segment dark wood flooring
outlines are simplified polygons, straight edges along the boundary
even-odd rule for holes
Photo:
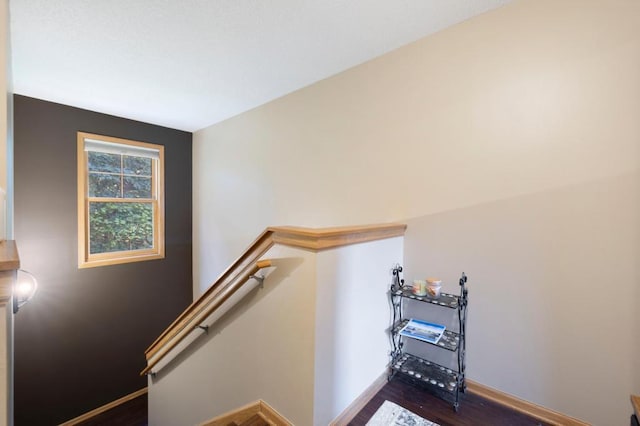
[[[147,393],[117,406],[86,421],[79,423],[78,426],[105,426],[109,425],[128,426],[147,426],[148,422]]]
[[[540,421],[470,393],[462,394],[458,413],[454,412],[451,404],[424,390],[396,378],[386,384],[368,403],[349,424],[353,426],[364,426],[386,399],[393,402],[421,416],[442,426],[476,426],[480,425],[501,426],[549,426]],[[148,422],[147,403],[147,395],[145,394],[80,424],[82,426],[104,426],[108,425],[129,426],[147,426]]]
[[[480,425],[503,426],[546,426],[547,424],[525,415],[470,393],[462,394],[459,411],[455,413],[451,404],[433,395],[427,391],[416,387],[401,380],[394,378],[383,387],[356,416],[350,424],[354,426],[365,425],[386,399],[393,402],[430,421],[437,423],[442,426],[476,426]]]

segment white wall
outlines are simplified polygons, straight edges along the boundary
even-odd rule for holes
[[[3,97],[6,96],[8,87],[7,80],[9,41],[8,43],[9,31],[9,8],[7,0],[1,0],[0,3],[0,93]],[[7,188],[7,151],[8,147],[7,142],[7,103],[0,99],[0,188]]]
[[[5,0],[0,0],[0,241],[6,238],[13,239],[13,155],[12,138],[13,120],[12,113],[11,72],[9,25],[9,2]],[[0,381],[4,389],[0,390],[0,423],[13,425],[13,410],[13,314],[10,305],[0,308],[0,357],[2,365],[0,367]],[[15,273],[11,273],[11,279],[15,279]],[[2,276],[0,280],[6,280],[7,276]]]
[[[13,349],[13,316],[12,301],[10,297],[12,288],[15,282],[16,276],[16,270],[9,271],[0,271],[0,313],[0,426],[13,425],[14,414],[13,413]]]
[[[370,243],[353,245],[318,253],[317,276],[315,370],[314,425],[327,425],[335,418],[378,377],[385,372],[389,359],[390,342],[387,330],[390,324],[390,311],[387,291],[392,281],[392,267],[402,261],[403,239],[399,237]]]
[[[424,39],[239,116],[197,132],[194,138],[194,186],[197,194],[194,217],[194,272],[197,296],[265,226],[283,224],[323,226],[410,220],[408,239],[412,236],[412,223],[427,227],[437,215],[460,212],[459,224],[483,224],[475,215],[494,211],[501,219],[488,234],[462,226],[446,227],[446,237],[460,243],[471,232],[474,238],[466,252],[446,251],[433,262],[421,252],[404,251],[416,274],[440,274],[450,283],[465,268],[480,288],[473,288],[470,333],[470,376],[597,424],[620,424],[627,421],[628,401],[619,395],[640,392],[640,359],[631,370],[633,353],[640,353],[640,330],[627,322],[630,310],[626,297],[638,298],[640,221],[633,219],[637,189],[631,183],[640,171],[640,2],[629,0],[520,0]],[[586,356],[582,332],[572,337],[573,346],[560,342],[535,346],[540,353],[520,347],[540,340],[552,326],[559,331],[579,330],[590,318],[614,318],[621,326],[612,331],[620,345],[593,345]],[[487,327],[506,315],[520,334],[501,336],[505,351],[492,351],[483,345],[493,337]],[[576,293],[577,302],[551,302],[533,295],[533,284],[541,279],[566,295]],[[597,272],[625,301],[605,303],[592,286]],[[589,196],[617,202],[624,199],[625,210],[586,210]],[[612,376],[598,373],[594,382],[587,382],[596,360],[614,359]],[[524,215],[537,197],[549,203],[542,217]],[[526,277],[537,271],[522,287],[507,287],[504,277]],[[568,264],[585,285],[577,288],[566,272]],[[563,393],[565,382],[593,390]],[[495,295],[507,311],[489,311],[485,301],[495,305]],[[433,234],[420,230],[416,237],[425,245]],[[530,391],[514,383],[512,372],[528,384]],[[522,293],[527,302],[523,309],[512,308]],[[495,368],[496,358],[512,368],[501,372]],[[604,236],[591,243],[591,232]],[[441,237],[433,249],[445,244]]]
[[[6,0],[0,0],[0,94],[5,97],[4,100],[0,99],[0,189],[6,190],[6,199],[7,203],[4,221],[0,224],[4,229],[0,231],[0,241],[4,235],[10,239],[13,237],[13,114],[13,101],[12,94],[10,45],[9,16],[9,2]]]

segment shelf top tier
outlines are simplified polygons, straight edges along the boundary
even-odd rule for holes
[[[393,293],[394,295],[423,302],[437,305],[454,309],[457,309],[459,305],[459,296],[451,294],[445,293],[441,293],[438,298],[434,298],[427,296],[418,296],[413,293],[411,288],[407,288],[405,287]]]

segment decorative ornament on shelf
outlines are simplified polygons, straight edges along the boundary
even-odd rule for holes
[[[403,272],[403,268],[400,264],[396,264],[392,270],[393,278],[393,282],[391,286],[391,291],[393,292],[401,291],[404,285],[404,279],[399,275]]]

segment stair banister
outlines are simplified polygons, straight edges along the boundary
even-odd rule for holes
[[[269,261],[261,259],[271,247],[277,244],[313,251],[320,251],[360,243],[405,235],[406,224],[385,224],[317,229],[298,227],[270,227],[264,230],[241,256],[195,301],[158,337],[145,352],[147,367],[139,374],[143,375],[152,374],[153,368],[189,335],[193,330],[197,328],[254,275],[261,269],[272,265]]]

